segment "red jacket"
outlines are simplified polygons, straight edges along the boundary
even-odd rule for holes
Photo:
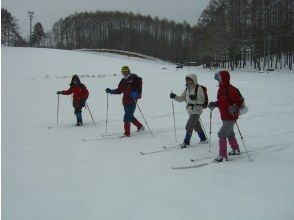
[[[128,105],[136,103],[134,99],[130,97],[132,91],[137,91],[138,93],[138,99],[142,98],[141,97],[142,91],[142,78],[139,77],[135,74],[131,74],[127,77],[129,78],[122,78],[120,82],[117,89],[114,90],[113,94],[119,94],[123,93],[122,102],[123,105]]]
[[[221,79],[221,83],[220,83],[218,91],[217,96],[218,105],[222,121],[223,120],[234,120],[234,121],[238,119],[239,111],[239,110],[242,105],[242,100],[238,90],[233,86],[230,83],[230,75],[228,71],[221,71],[220,73]],[[229,111],[229,106],[233,105],[234,103],[238,108],[238,110],[236,114],[231,114]]]
[[[77,84],[70,83],[71,87],[68,90],[62,91],[63,96],[64,95],[68,95],[73,94],[73,107],[78,108],[83,108],[85,103],[82,103],[88,98],[89,94],[89,93],[85,85],[81,83]]]

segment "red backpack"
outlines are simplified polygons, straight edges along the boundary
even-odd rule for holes
[[[231,85],[233,88],[237,90],[241,100],[242,104],[239,110],[239,114],[242,115],[240,114],[245,114],[247,113],[249,109],[247,108],[245,104],[245,100],[240,91],[240,90],[235,87]],[[231,103],[233,102],[230,96],[230,94],[228,90],[227,89],[228,98]]]

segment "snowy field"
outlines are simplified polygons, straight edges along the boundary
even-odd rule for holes
[[[199,145],[197,135],[192,135],[192,148],[143,155],[139,153],[162,150],[164,146],[171,147],[180,144],[183,139],[187,115],[184,103],[174,102],[178,143],[174,140],[172,107],[169,95],[171,90],[178,94],[184,90],[185,76],[190,73],[197,74],[199,83],[207,86],[210,100],[215,101],[217,84],[213,77],[216,70],[212,71],[199,68],[185,67],[177,72],[174,65],[167,63],[120,56],[111,54],[93,54],[80,51],[68,51],[48,49],[2,47],[2,220],[170,220],[202,220],[206,219],[247,220],[294,220],[293,206],[294,202],[294,98],[294,75],[291,71],[264,73],[232,71],[231,82],[240,89],[250,110],[246,115],[241,116],[238,122],[250,155],[254,162],[249,162],[237,130],[235,130],[243,154],[231,161],[183,170],[174,170],[170,167],[191,165],[210,161],[218,155],[218,143],[217,132],[221,124],[218,110],[213,111],[212,124],[212,150],[208,153],[208,145]],[[146,132],[126,139],[108,138],[104,140],[88,141],[102,136],[105,130],[106,104],[105,87],[115,88],[121,78],[120,69],[122,65],[128,65],[132,71],[143,78],[143,98],[138,103],[155,137]],[[56,125],[57,109],[57,98],[56,91],[67,88],[73,74],[78,74],[91,93],[87,102],[98,126],[93,125],[88,111],[83,109],[85,127],[74,127],[75,120],[70,96],[60,96],[59,126]],[[109,110],[108,133],[122,132],[123,108],[121,104],[121,96],[109,96]],[[205,110],[201,118],[207,132],[209,132],[209,110]],[[137,108],[136,115],[140,121],[144,122]],[[190,158],[197,160],[193,163]]]

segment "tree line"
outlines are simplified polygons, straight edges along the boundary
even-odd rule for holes
[[[245,67],[249,63],[258,69],[273,68],[280,68],[284,60],[283,65],[287,65],[292,69],[294,45],[294,0],[212,0],[209,5],[203,12],[196,26],[197,30],[197,44],[195,50],[197,59],[201,59],[203,63],[208,62],[223,66],[227,64],[230,68],[239,67]]]
[[[130,51],[144,54],[167,60],[176,61],[185,61],[191,47],[190,43],[192,36],[191,26],[187,23],[178,24],[173,21],[169,21],[166,19],[153,18],[149,16],[143,16],[139,14],[127,13],[116,11],[117,12],[105,11],[98,11],[94,12],[90,12],[76,13],[70,16],[60,20],[54,24],[52,31],[53,38],[57,48],[75,49],[86,48],[113,49]]]
[[[3,8],[1,8],[1,43],[2,45],[13,46],[25,46],[26,44],[25,40],[22,37],[19,32],[19,27],[16,20],[7,9]]]
[[[48,37],[45,33],[42,24],[38,21],[33,27],[32,36],[30,36],[28,40],[27,40],[20,35],[19,31],[19,27],[17,23],[17,19],[6,9],[5,8],[1,8],[1,43],[2,45],[11,46],[42,46],[46,46],[45,42]]]
[[[77,13],[60,20],[54,24],[52,31],[55,47],[68,49],[91,48],[103,48],[125,50],[144,54],[175,62],[188,62],[195,61],[199,64],[205,64],[206,66],[227,67],[233,68],[244,67],[250,64],[256,69],[277,68],[287,65],[292,69],[294,45],[294,0],[211,0],[208,6],[202,13],[196,25],[191,27],[188,23],[178,23],[164,19],[154,18],[138,14],[118,12],[100,12],[102,11]]]
[[[202,64],[206,67],[241,68],[251,65],[256,69],[282,68],[287,65],[292,70],[294,46],[294,0],[211,0],[208,6],[202,13],[196,25],[192,26],[186,22],[178,23],[165,19],[137,14],[115,11],[77,12],[64,18],[60,18],[53,26],[51,31],[45,35],[41,23],[35,25],[32,40],[35,46],[41,46],[65,49],[110,49],[130,51],[147,55],[174,62]],[[9,42],[18,35],[15,19],[6,19],[2,17],[2,42]],[[3,23],[9,23],[8,28]]]

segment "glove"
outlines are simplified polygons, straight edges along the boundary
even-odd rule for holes
[[[172,93],[170,93],[170,98],[173,99],[176,97],[176,94]]]
[[[80,107],[84,107],[86,102],[86,99],[81,99],[80,102]]]
[[[228,111],[232,114],[233,114],[237,113],[238,109],[238,107],[234,104],[230,106],[229,105]]]
[[[209,110],[210,109],[214,109],[213,108],[217,107],[217,102],[210,102],[208,105]]]
[[[138,98],[138,92],[136,91],[132,91],[130,95],[131,98],[136,99]]]
[[[109,89],[111,88],[106,88],[105,92],[106,90],[106,93],[113,94],[113,90]]]
[[[62,91],[57,91],[57,94],[62,94]]]

